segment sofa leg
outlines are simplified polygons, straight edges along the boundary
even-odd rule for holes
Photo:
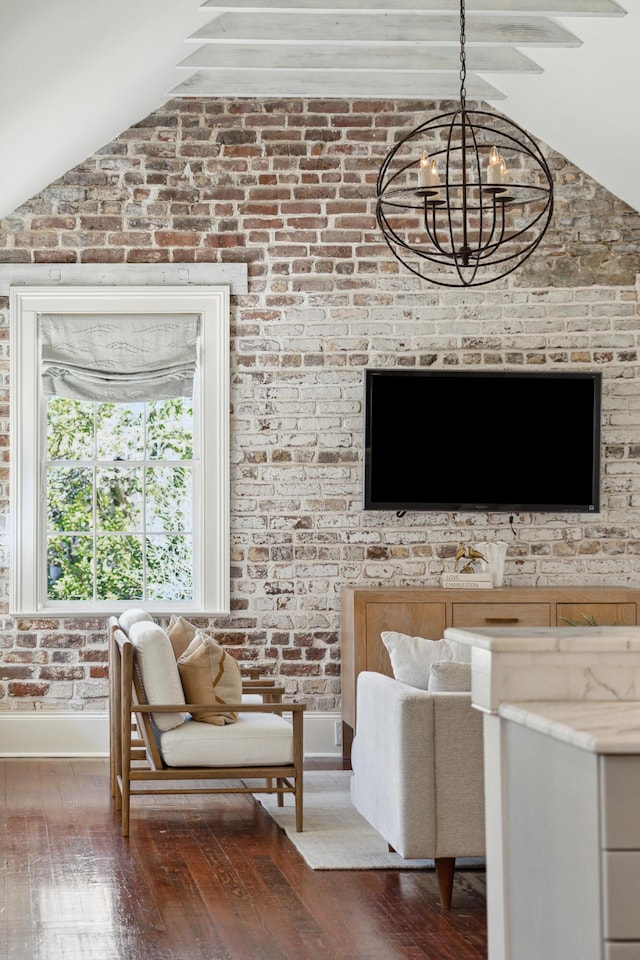
[[[448,909],[451,907],[455,864],[455,858],[435,858],[435,868],[438,884],[440,896],[440,901],[443,908]]]

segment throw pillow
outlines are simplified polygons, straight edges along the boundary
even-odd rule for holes
[[[149,620],[139,620],[130,626],[129,635],[135,651],[135,659],[139,670],[148,704],[181,704],[186,703],[178,670],[169,637],[162,627]],[[187,713],[155,713],[151,715],[158,729],[164,732],[182,724],[187,717]]]
[[[429,690],[429,673],[431,664],[437,661],[452,659],[452,652],[444,639],[436,641],[420,637],[412,637],[401,633],[390,631],[383,631],[381,635],[382,640],[389,653],[394,677],[401,682],[414,687],[425,690]]]
[[[467,663],[471,663],[472,655],[472,646],[461,642],[452,640],[445,638],[445,643],[450,655],[447,659],[451,659],[458,662]]]
[[[198,629],[189,646],[178,659],[177,664],[187,702],[195,704],[240,704],[242,697],[242,681],[239,663],[208,635]],[[218,725],[235,722],[238,714],[233,711],[216,713],[204,711],[196,711],[191,715],[196,720]]]
[[[431,664],[429,672],[429,692],[471,692],[471,664],[467,662],[445,661],[438,661]]]
[[[184,653],[194,638],[197,631],[196,627],[182,616],[172,615],[169,624],[168,633],[174,652],[176,660]]]

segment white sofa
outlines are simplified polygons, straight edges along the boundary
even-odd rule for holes
[[[426,858],[435,860],[442,906],[450,907],[456,857],[484,857],[485,848],[482,716],[471,705],[471,694],[466,692],[431,692],[413,687],[381,674],[365,671],[358,675],[356,733],[352,750],[351,799],[358,811],[404,859]]]

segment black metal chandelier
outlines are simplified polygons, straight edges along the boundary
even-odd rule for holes
[[[392,254],[408,269],[424,279],[442,286],[470,287],[491,283],[511,273],[531,255],[544,236],[553,212],[553,186],[549,167],[537,144],[523,129],[500,115],[466,108],[465,0],[460,0],[460,101],[458,109],[426,121],[398,142],[383,161],[377,180],[376,219]]]

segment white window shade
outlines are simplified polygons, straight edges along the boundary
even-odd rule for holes
[[[180,396],[191,396],[197,362],[199,315],[83,315],[41,314],[39,318],[39,334],[44,395],[99,402],[131,402],[160,400]]]

